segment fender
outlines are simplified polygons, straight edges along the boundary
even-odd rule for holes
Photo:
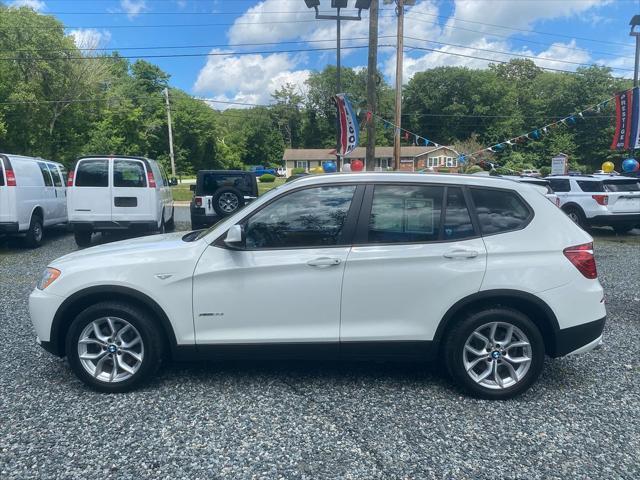
[[[567,208],[574,208],[579,210],[582,214],[586,216],[586,215],[583,208],[578,204],[572,201],[571,201],[564,204],[560,207],[563,211]]]

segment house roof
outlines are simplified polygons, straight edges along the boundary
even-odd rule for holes
[[[328,160],[335,160],[335,149],[286,149],[283,156],[283,160],[287,161],[300,160],[321,161]],[[415,157],[438,150],[441,148],[447,148],[455,151],[449,146],[432,147],[418,146],[403,146],[401,149],[401,157]],[[388,147],[376,147],[376,158],[389,158],[393,157],[393,147]],[[358,147],[344,158],[354,159],[357,158],[365,158],[366,154],[366,147]]]

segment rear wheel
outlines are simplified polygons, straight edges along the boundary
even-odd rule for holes
[[[586,220],[584,213],[578,208],[574,207],[569,207],[563,210],[571,220],[579,226],[585,230],[586,230],[588,226]]]
[[[74,230],[74,238],[76,243],[78,247],[82,248],[89,247],[91,244],[92,232],[88,230]]]
[[[94,389],[104,392],[125,392],[134,389],[155,374],[161,362],[163,351],[163,339],[156,326],[146,312],[126,303],[114,302],[104,302],[92,306],[80,313],[73,322],[66,336],[66,353],[71,367],[79,379]]]
[[[174,220],[175,214],[175,210],[172,206],[172,211],[171,216],[165,225],[165,230],[169,232],[175,230],[175,218]]]
[[[447,367],[452,377],[461,386],[476,396],[489,399],[507,399],[522,393],[530,387],[540,374],[543,366],[545,353],[543,339],[538,329],[528,317],[518,311],[506,308],[492,308],[470,314],[451,330],[446,340],[445,353]]]
[[[24,242],[27,247],[31,248],[35,248],[39,247],[42,243],[43,235],[43,221],[40,215],[39,216],[37,213],[32,215],[29,228],[26,234]]]
[[[164,234],[166,231],[166,226],[164,218],[164,213],[163,211],[160,221],[160,225],[158,229],[158,233],[160,234]]]
[[[617,235],[623,235],[628,233],[635,227],[632,225],[617,225],[612,227]]]

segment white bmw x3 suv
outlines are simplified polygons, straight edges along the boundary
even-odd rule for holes
[[[598,281],[591,237],[546,199],[535,186],[505,180],[478,176],[363,173],[303,177],[269,192],[234,215],[207,230],[154,236],[109,244],[75,252],[52,262],[30,297],[30,312],[39,342],[48,352],[65,357],[80,380],[105,393],[129,391],[154,374],[163,359],[201,359],[240,356],[296,357],[321,354],[340,358],[389,358],[442,360],[457,383],[479,397],[498,399],[509,398],[526,390],[540,374],[545,355],[556,357],[588,351],[600,345],[606,315],[602,287]],[[272,305],[286,291],[286,305]]]

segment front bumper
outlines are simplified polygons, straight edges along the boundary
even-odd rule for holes
[[[552,356],[559,357],[569,355],[574,355],[587,352],[596,348],[602,343],[602,333],[605,325],[606,317],[597,320],[560,330],[556,332],[555,341],[555,350]]]
[[[51,294],[35,288],[29,297],[29,307],[30,317],[36,333],[38,342],[44,349],[54,354],[59,355],[55,343],[51,337],[52,327],[55,314],[63,303],[65,299],[56,295]]]
[[[19,231],[19,223],[17,222],[2,222],[4,223],[0,223],[0,233],[18,233]]]

